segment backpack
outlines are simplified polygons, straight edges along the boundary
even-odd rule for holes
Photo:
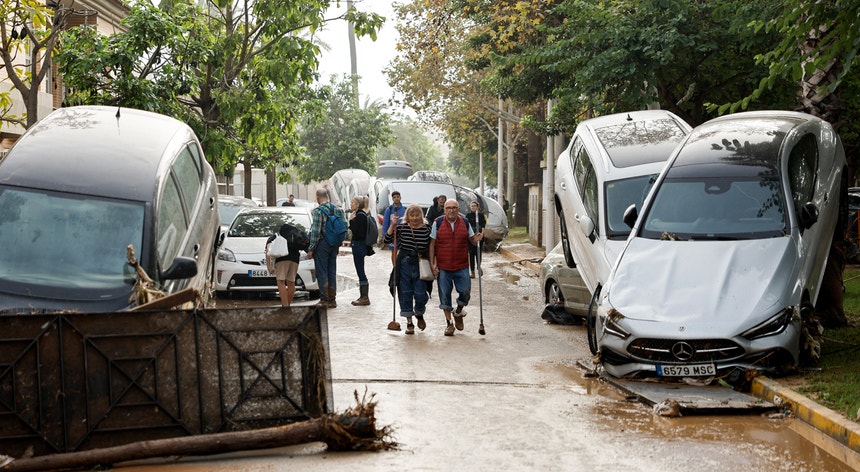
[[[294,247],[298,250],[306,250],[310,247],[310,242],[308,234],[300,229],[296,228],[291,232],[289,239],[293,247]]]
[[[367,220],[367,226],[365,239],[365,243],[367,246],[371,246],[375,245],[378,241],[379,234],[378,231],[378,227],[374,218],[369,215],[365,215]]]
[[[347,231],[346,223],[343,218],[336,210],[330,213],[326,209],[324,206],[319,206],[320,210],[327,216],[327,220],[325,226],[324,236],[326,241],[331,247],[339,247],[345,239]]]

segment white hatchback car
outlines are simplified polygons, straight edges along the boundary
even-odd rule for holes
[[[630,207],[624,218],[634,229],[598,299],[596,320],[589,314],[589,343],[598,349],[605,372],[618,377],[725,377],[743,379],[745,370],[765,370],[775,374],[815,356],[806,350],[805,323],[811,322],[834,232],[842,232],[848,210],[846,157],[840,139],[828,123],[811,115],[785,111],[737,113],[712,120],[696,127],[672,157],[639,212]]]
[[[674,149],[690,131],[691,127],[671,112],[660,110],[646,110],[603,116],[582,121],[577,127],[569,146],[559,157],[555,174],[555,207],[559,217],[564,255],[569,267],[577,267],[584,282],[592,294],[597,293],[607,277],[631,230],[623,222],[623,211],[631,204],[641,205],[648,191]]]
[[[306,232],[310,229],[312,220],[310,209],[306,207],[279,207],[274,206],[243,210],[236,216],[227,233],[222,236],[215,266],[215,289],[217,295],[222,296],[237,292],[269,292],[278,291],[274,275],[268,272],[265,257],[265,246],[269,237],[277,232],[283,223],[289,223]],[[319,296],[319,290],[313,260],[307,258],[306,253],[302,250],[296,281],[297,290],[309,292],[311,299]]]

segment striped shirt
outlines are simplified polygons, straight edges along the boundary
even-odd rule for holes
[[[416,250],[423,257],[427,257],[429,245],[431,229],[429,225],[425,224],[417,228],[413,228],[406,223],[399,223],[395,229],[397,240],[397,250],[408,254]],[[382,242],[388,244],[392,243],[394,239],[394,235],[386,233]]]

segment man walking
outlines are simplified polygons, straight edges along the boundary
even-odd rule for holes
[[[391,216],[396,214],[401,221],[405,215],[406,209],[401,202],[401,195],[399,191],[396,190],[391,193],[392,204],[387,207],[383,214],[382,235],[387,234],[389,226],[391,225]],[[389,249],[393,248],[393,244],[389,244]]]
[[[324,308],[336,308],[336,282],[337,278],[336,267],[336,261],[338,254],[339,246],[331,246],[325,238],[326,224],[330,215],[339,215],[345,222],[345,216],[342,210],[330,202],[327,191],[319,188],[316,192],[316,199],[318,206],[312,211],[313,219],[309,235],[310,243],[306,256],[313,259],[320,291],[320,300],[318,305]]]
[[[476,245],[483,237],[482,233],[475,233],[463,217],[459,213],[459,203],[455,200],[445,201],[444,214],[431,223],[431,230],[429,252],[431,267],[438,281],[439,307],[443,310],[447,323],[445,336],[453,336],[455,328],[462,331],[464,327],[463,318],[467,314],[463,309],[470,300],[471,281],[469,274],[469,243]],[[455,310],[452,304],[452,289],[456,289],[458,295],[456,300],[457,306]],[[452,310],[454,321],[452,325]]]

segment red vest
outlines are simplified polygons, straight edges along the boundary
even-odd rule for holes
[[[454,271],[469,267],[469,233],[466,221],[459,215],[453,229],[445,217],[442,217],[441,223],[436,227],[436,247],[435,252],[438,266],[441,270]]]

